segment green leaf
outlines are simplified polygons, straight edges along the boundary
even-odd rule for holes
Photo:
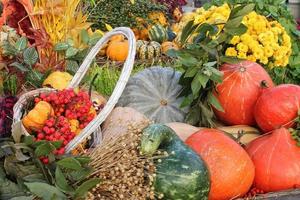
[[[73,47],[69,47],[66,52],[66,57],[69,58],[70,58],[76,55],[79,51],[79,50]]]
[[[221,112],[225,112],[225,111],[221,105],[219,101],[211,91],[208,95],[208,102],[219,111]]]
[[[202,86],[204,88],[206,88],[206,86],[209,80],[209,77],[208,76],[203,74],[204,73],[198,73],[197,76],[196,76],[199,82]]]
[[[83,168],[80,170],[71,172],[68,174],[72,180],[76,181],[80,181],[84,180],[92,173],[93,169],[91,168]]]
[[[194,96],[198,96],[197,95],[199,92],[201,88],[201,85],[197,77],[198,76],[194,77],[194,78],[191,85],[192,92]]]
[[[32,66],[37,62],[39,57],[38,54],[38,53],[34,47],[30,47],[26,49],[23,53],[23,57],[24,61],[27,65]]]
[[[238,17],[247,15],[254,10],[255,6],[255,4],[249,4],[243,7],[238,11],[236,12],[238,13],[234,14],[234,17]]]
[[[89,36],[88,32],[86,31],[88,30],[83,29],[81,32],[81,37],[82,41],[84,44],[88,44],[90,39]]]
[[[78,170],[82,169],[81,163],[79,161],[72,157],[69,157],[65,158],[57,162],[57,166],[58,165],[62,167],[67,169]]]
[[[67,198],[60,190],[55,187],[45,183],[39,182],[36,182],[32,183],[24,183],[30,191],[30,192],[43,199],[44,200],[66,200]]]
[[[40,182],[47,183],[45,179],[44,178],[44,177],[42,173],[39,173],[35,174],[31,174],[24,177],[23,178],[24,181],[27,182]]]
[[[195,27],[194,22],[193,20],[191,21],[189,21],[183,29],[182,32],[181,39],[181,43],[184,44],[185,44],[188,39],[192,33],[195,29],[196,25]]]
[[[24,143],[28,146],[32,145],[34,142],[34,136],[31,135],[29,136],[24,137]]]
[[[64,141],[55,141],[50,143],[57,149],[61,147],[63,142]]]
[[[196,75],[199,70],[198,67],[192,67],[188,68],[189,69],[185,72],[184,77],[184,78],[188,78],[193,77]]]
[[[85,196],[86,195],[88,191],[95,187],[96,185],[100,183],[100,179],[96,178],[92,178],[94,179],[91,179],[85,182],[77,188],[75,194],[75,198],[81,198]]]
[[[66,40],[68,41],[66,43],[70,46],[68,47],[73,47],[74,45],[74,41],[70,38]]]
[[[193,95],[188,95],[190,96],[185,97],[180,106],[182,108],[184,108],[191,105],[193,101]]]
[[[239,27],[235,28],[225,29],[225,32],[231,35],[231,36],[240,35],[241,35],[247,32],[247,28],[244,24],[240,24]]]
[[[82,164],[82,165],[87,164],[91,161],[91,158],[87,156],[82,156],[80,157],[76,157],[74,158]]]
[[[4,43],[2,49],[3,47],[3,54],[7,56],[16,56],[18,54],[18,50],[12,45],[8,42],[6,42]]]
[[[241,59],[234,57],[225,56],[221,56],[220,59],[221,62],[223,63],[236,64],[242,61]]]
[[[20,63],[16,62],[13,62],[13,63],[8,66],[10,66],[14,67],[21,71],[22,72],[28,72],[29,70],[29,69],[25,67],[25,66]]]
[[[19,51],[20,51],[24,50],[27,46],[28,41],[26,37],[22,37],[18,39],[15,45],[16,49]]]
[[[69,44],[63,42],[61,43],[57,43],[54,48],[55,51],[64,51],[68,49],[70,47]]]
[[[48,142],[45,143],[40,145],[36,148],[35,153],[37,157],[44,156],[48,155],[49,154],[55,150],[56,148]]]
[[[241,23],[243,19],[243,16],[238,16],[240,17],[237,17],[233,19],[228,21],[225,26],[224,29],[230,29],[235,28],[239,26],[240,26]]]
[[[74,192],[74,190],[68,183],[65,177],[65,176],[61,170],[59,166],[56,167],[55,176],[56,184],[62,191],[67,192]]]
[[[66,68],[67,72],[68,72],[73,75],[78,71],[79,67],[78,63],[76,62],[78,61],[70,60],[66,60]]]

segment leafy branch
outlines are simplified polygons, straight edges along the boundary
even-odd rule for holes
[[[15,45],[10,44],[9,42],[5,42],[3,46],[4,55],[8,56],[14,59],[16,61],[8,65],[15,68],[19,71],[25,74],[26,74],[26,78],[27,82],[28,83],[32,86],[39,88],[42,84],[43,81],[47,74],[47,73],[43,75],[43,74],[38,71],[34,69],[35,63],[36,65],[39,59],[38,53],[34,47],[28,47],[28,40],[26,37],[22,37],[17,40],[17,41]]]
[[[215,96],[215,86],[223,81],[223,75],[219,70],[219,66],[225,62],[231,63],[235,63],[239,61],[238,59],[231,57],[223,56],[224,50],[233,36],[245,33],[247,29],[242,23],[243,17],[252,11],[254,7],[254,4],[250,4],[245,6],[238,6],[232,9],[229,19],[222,29],[220,30],[218,26],[220,24],[208,24],[206,23],[198,25],[191,21],[184,27],[181,38],[181,42],[184,48],[178,51],[172,50],[168,52],[168,55],[178,59],[178,62],[182,67],[184,71],[179,83],[184,87],[180,95],[186,97],[182,103],[182,107],[190,106],[190,111],[186,118],[186,122],[195,125],[210,127],[214,127],[215,123],[214,108],[220,111],[224,111],[218,100]],[[192,43],[188,42],[192,39]]]
[[[46,141],[35,141],[33,136],[27,136],[23,138],[21,143],[6,142],[5,145],[1,145],[2,155],[5,156],[5,171],[22,182],[22,187],[26,189],[34,195],[46,200],[59,199],[63,200],[68,198],[75,199],[84,198],[88,191],[100,183],[100,179],[90,179],[85,181],[92,171],[92,167],[89,167],[90,158],[82,156],[69,156],[71,155],[56,156],[53,152],[61,147],[62,142],[58,141],[54,142]],[[46,156],[49,158],[49,164],[43,164],[39,158]]]

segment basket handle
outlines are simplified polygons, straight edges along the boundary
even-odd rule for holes
[[[103,45],[107,43],[112,36],[122,34],[128,39],[129,45],[128,55],[123,67],[122,72],[120,76],[116,86],[112,94],[107,103],[101,112],[97,115],[95,119],[86,126],[79,135],[74,138],[66,147],[66,152],[68,153],[74,149],[94,132],[97,130],[97,129],[107,117],[113,109],[125,88],[127,82],[130,76],[133,66],[135,58],[136,48],[136,42],[134,34],[130,28],[120,27],[121,28],[116,28],[104,35],[91,50],[83,62],[78,71],[74,76],[68,87],[69,88],[73,88],[77,87],[87,71],[90,65],[100,49],[101,49]]]
[[[82,79],[83,79],[95,57],[105,44],[109,41],[112,36],[122,34],[128,39],[129,43],[129,53],[133,51],[133,45],[135,48],[135,38],[133,33],[130,28],[122,27],[118,27],[120,28],[116,28],[109,32],[104,35],[89,52],[71,81],[68,86],[68,88],[74,88],[78,87]],[[128,61],[132,59],[132,55],[128,54],[127,60],[125,61]],[[135,54],[135,49],[134,52]]]

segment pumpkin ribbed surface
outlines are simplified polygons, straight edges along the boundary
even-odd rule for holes
[[[150,119],[156,122],[161,123],[176,122],[180,122],[184,121],[188,108],[181,109],[180,106],[183,98],[177,98],[179,95],[182,89],[181,85],[177,84],[182,74],[169,67],[168,68],[156,67],[151,67],[140,72],[130,78],[128,83],[124,91],[122,96],[119,101],[119,106],[127,107],[131,107],[146,115]]]

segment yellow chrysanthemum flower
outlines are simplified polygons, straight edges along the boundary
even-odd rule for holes
[[[239,43],[240,41],[240,37],[239,36],[235,36],[231,39],[230,44],[235,45]]]
[[[225,53],[226,56],[230,56],[233,57],[237,56],[237,50],[236,52],[235,48],[230,47],[229,49],[228,47]]]
[[[241,52],[247,53],[249,48],[248,47],[248,46],[243,43],[239,43],[238,45],[237,43],[237,50]]]

